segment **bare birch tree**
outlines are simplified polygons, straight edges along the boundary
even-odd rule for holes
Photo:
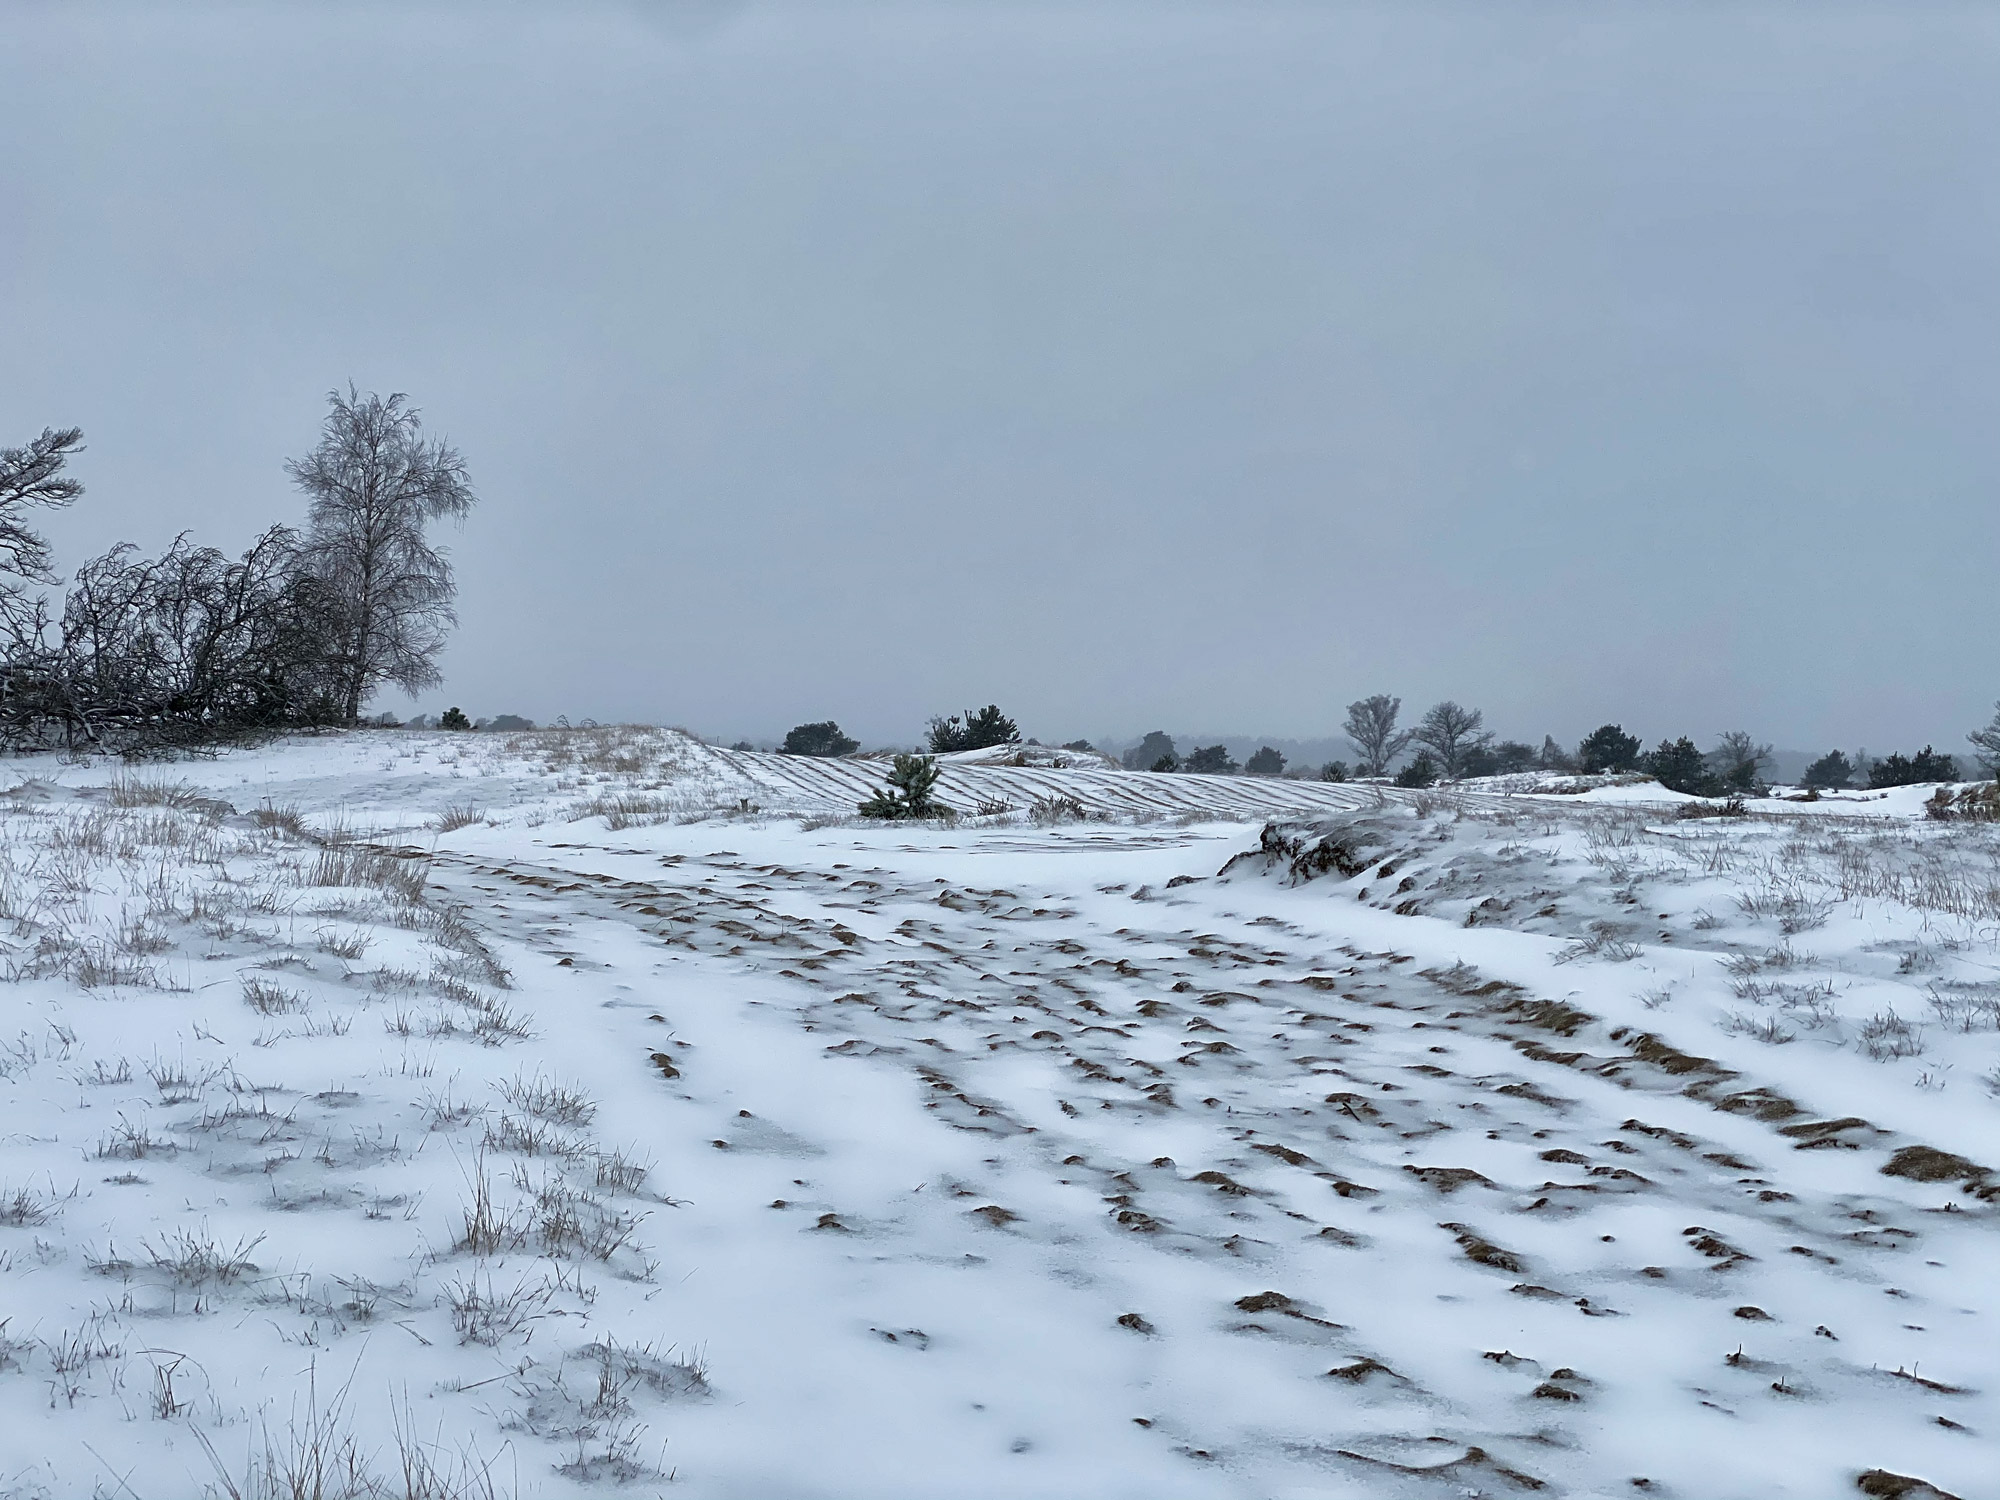
[[[1401,702],[1400,698],[1387,695],[1377,695],[1349,704],[1344,730],[1357,752],[1359,775],[1382,776],[1411,740],[1409,731],[1397,731],[1396,724]]]
[[[439,519],[462,521],[476,501],[462,456],[442,439],[426,439],[417,412],[402,394],[360,396],[351,385],[346,395],[332,391],[320,443],[306,458],[289,462],[286,469],[310,501],[305,553],[307,564],[335,606],[336,662],[344,723],[355,724],[370,693],[386,681],[413,693],[442,681],[435,662],[456,619],[454,575],[444,550],[430,543],[426,528]]]

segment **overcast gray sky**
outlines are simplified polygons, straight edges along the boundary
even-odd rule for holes
[[[1982,723],[2000,689],[2000,7],[1989,4],[937,4],[21,5],[0,2],[0,442],[82,424],[87,498],[52,526],[66,566],[124,537],[157,547],[183,526],[227,547],[300,510],[281,463],[311,445],[331,385],[406,391],[465,452],[484,501],[455,544],[463,623],[427,708],[639,719],[760,737],[827,715],[871,741],[913,739],[929,714],[997,699],[1044,739],[1181,727],[1314,736],[1364,693],[1476,703],[1505,734],[1572,738],[1607,718],[1654,736],[1746,726],[1782,744],[1888,747]]]

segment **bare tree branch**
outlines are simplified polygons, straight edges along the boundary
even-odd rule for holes
[[[45,583],[55,582],[49,571],[50,556],[46,540],[26,526],[23,512],[32,505],[58,509],[70,505],[84,492],[81,482],[62,473],[70,456],[83,450],[81,429],[47,429],[24,447],[0,449],[0,571]]]

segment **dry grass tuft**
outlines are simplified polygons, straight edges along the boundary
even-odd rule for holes
[[[303,840],[308,836],[304,816],[295,804],[275,806],[267,802],[253,811],[251,817],[258,828],[269,833],[283,833],[295,839]]]
[[[450,1308],[453,1325],[463,1343],[478,1343],[492,1348],[540,1317],[552,1297],[552,1288],[544,1281],[531,1285],[523,1278],[511,1290],[496,1291],[491,1274],[476,1268],[445,1286],[445,1296]]]
[[[463,828],[485,822],[488,816],[487,811],[483,808],[471,805],[452,805],[443,810],[434,821],[433,826],[438,833],[447,834]]]
[[[396,856],[344,843],[321,849],[304,882],[313,887],[377,888],[411,905],[421,901],[428,879],[429,861],[421,858]]]
[[[258,1015],[268,1016],[302,1013],[306,1008],[304,996],[263,979],[254,978],[245,981],[243,987],[244,1000]]]
[[[535,1118],[568,1128],[587,1128],[596,1115],[596,1105],[577,1089],[556,1083],[538,1074],[531,1078],[518,1076],[500,1086],[503,1096],[510,1104]]]
[[[228,812],[227,806],[203,795],[184,781],[173,782],[121,779],[110,786],[107,795],[108,805],[117,808],[165,807],[180,811],[192,811],[215,815]]]

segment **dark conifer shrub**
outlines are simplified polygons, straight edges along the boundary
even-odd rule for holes
[[[1196,748],[1187,758],[1184,767],[1187,772],[1197,774],[1235,774],[1241,767],[1229,756],[1225,746],[1219,744],[1213,746]]]
[[[1646,759],[1645,769],[1669,790],[1700,796],[1718,796],[1723,788],[1710,772],[1705,758],[1691,739],[1684,736],[1673,742],[1663,741]]]
[[[1172,738],[1164,732],[1156,730],[1146,734],[1140,744],[1125,752],[1121,759],[1127,770],[1160,769],[1158,763],[1162,758],[1177,760],[1176,746]]]
[[[1405,788],[1426,788],[1434,785],[1438,778],[1438,769],[1428,751],[1420,751],[1409,763],[1396,773],[1394,785]]]
[[[1578,767],[1585,774],[1628,771],[1637,767],[1643,746],[1637,737],[1625,733],[1619,724],[1606,724],[1593,731],[1580,744],[1577,755]]]
[[[826,758],[851,754],[859,749],[858,742],[843,734],[836,721],[829,720],[797,725],[788,732],[781,753]]]
[[[1927,744],[1915,757],[1907,757],[1898,752],[1873,762],[1869,768],[1869,788],[1874,789],[1938,782],[1956,783],[1960,778],[1954,757],[1936,752]]]
[[[932,718],[927,729],[929,748],[934,753],[947,753],[1018,743],[1021,738],[1015,721],[1001,713],[996,705],[991,704],[977,711],[968,709],[961,715]]]
[[[1245,773],[1255,776],[1277,776],[1283,772],[1287,758],[1273,747],[1264,746],[1252,755],[1244,765]]]
[[[1813,762],[1804,773],[1801,784],[1808,789],[1830,790],[1847,789],[1852,783],[1855,769],[1844,753],[1834,749]]]
[[[1477,746],[1464,755],[1461,767],[1461,778],[1487,777],[1500,774],[1499,757],[1493,748],[1488,746]]]

